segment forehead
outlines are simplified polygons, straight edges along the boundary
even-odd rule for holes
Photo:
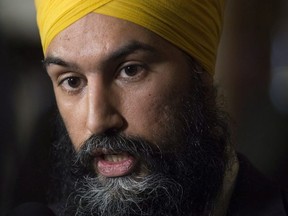
[[[121,46],[132,41],[137,41],[142,42],[156,48],[163,49],[168,47],[166,46],[173,46],[176,50],[177,48],[164,39],[152,32],[140,26],[127,21],[104,15],[94,13],[90,13],[76,22],[58,34],[52,41],[48,47],[46,55],[64,55],[68,57],[71,54],[77,54],[77,56],[95,55],[98,51],[102,55],[107,54]]]

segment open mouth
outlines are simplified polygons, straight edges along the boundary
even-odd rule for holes
[[[103,155],[103,160],[107,161],[108,162],[119,162],[127,160],[129,157],[129,155],[123,154],[110,154],[106,155]]]
[[[132,173],[137,162],[136,158],[126,152],[122,152],[118,153],[110,152],[106,149],[102,149],[97,151],[95,159],[95,166],[97,173],[103,176],[108,177],[119,177],[131,174]]]

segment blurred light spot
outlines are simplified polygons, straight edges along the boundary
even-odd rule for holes
[[[270,90],[270,95],[272,103],[276,109],[280,112],[284,114],[288,114],[288,66],[286,67],[282,67],[274,68],[272,71],[271,83]]]
[[[36,21],[36,13],[33,0],[0,0],[0,23],[1,31],[7,35],[14,38],[21,37],[21,39],[38,40],[38,35]]]

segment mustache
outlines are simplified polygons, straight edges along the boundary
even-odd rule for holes
[[[134,136],[129,136],[121,134],[117,134],[113,134],[93,135],[84,142],[80,149],[76,154],[76,162],[85,167],[88,168],[98,152],[104,150],[110,153],[115,154],[123,152],[127,153],[137,158],[142,159],[146,161],[155,157],[155,155],[161,155],[162,153],[159,147],[142,138]]]

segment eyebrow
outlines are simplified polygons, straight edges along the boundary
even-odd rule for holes
[[[144,51],[148,52],[152,55],[156,55],[158,52],[154,47],[144,43],[142,43],[138,41],[132,41],[115,51],[103,61],[106,62],[112,62],[117,60],[123,58],[128,55],[134,53],[138,51]],[[51,56],[47,56],[42,62],[44,67],[46,67],[50,65],[51,64],[58,65],[64,67],[77,69],[79,68],[76,64],[69,62],[66,61],[58,57]]]
[[[52,64],[67,68],[69,68],[75,71],[78,71],[79,69],[80,68],[76,64],[69,62],[65,61],[62,59],[58,57],[51,56],[47,56],[44,60],[42,60],[43,67],[47,69],[48,66]]]

